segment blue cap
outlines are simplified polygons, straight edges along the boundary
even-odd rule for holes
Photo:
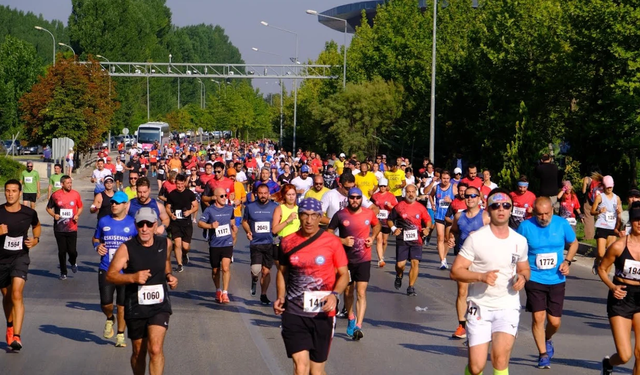
[[[321,214],[323,213],[322,208],[322,203],[316,199],[314,198],[306,198],[304,199],[298,203],[298,210],[299,212],[306,211],[312,211]]]
[[[127,194],[122,191],[117,191],[110,200],[112,202],[118,203],[119,204],[128,202],[129,198],[128,198]]]
[[[361,196],[363,195],[362,191],[358,188],[356,187],[352,187],[348,192],[348,194],[349,196],[354,195]]]
[[[301,168],[301,173],[308,173],[309,171],[309,166],[307,165],[303,165]]]

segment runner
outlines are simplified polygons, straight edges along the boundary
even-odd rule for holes
[[[302,200],[305,194],[313,185],[313,179],[309,177],[310,168],[306,165],[303,165],[300,170],[300,175],[292,180],[290,183],[296,187],[297,197],[298,201]]]
[[[123,184],[125,165],[120,158],[116,158],[115,171],[114,178],[116,185],[115,191],[122,191],[123,189]]]
[[[388,164],[389,170],[384,170],[384,177],[387,178],[389,191],[395,196],[398,201],[402,201],[402,192],[406,185],[405,172],[398,168],[398,166],[395,162],[391,161]]]
[[[450,173],[446,170],[441,172],[440,182],[432,189],[430,194],[433,208],[435,206],[435,216],[437,239],[437,248],[440,261],[440,270],[445,270],[449,268],[446,257],[448,250],[447,246],[445,243],[445,238],[448,238],[448,231],[450,227],[447,226],[445,219],[447,211],[451,203],[457,194],[457,186],[450,183]]]
[[[70,176],[64,174],[61,178],[62,189],[52,194],[46,209],[50,216],[54,217],[54,233],[58,248],[58,255],[60,270],[60,280],[67,280],[67,265],[66,267],[67,255],[73,273],[77,273],[77,246],[78,220],[83,210],[83,204],[81,196],[77,191],[72,189],[72,180]]]
[[[490,220],[488,213],[480,208],[481,197],[480,192],[477,188],[471,187],[464,189],[460,184],[458,187],[459,191],[464,190],[464,194],[465,202],[467,207],[464,211],[455,213],[449,236],[448,245],[454,249],[454,256],[457,256],[462,245],[468,236],[484,226],[489,224]],[[457,286],[456,309],[459,325],[451,337],[462,339],[467,337],[466,330],[466,311],[468,291],[468,284],[457,280]]]
[[[170,219],[167,213],[165,206],[161,204],[158,204],[157,200],[151,198],[150,182],[146,176],[137,180],[136,193],[135,199],[130,199],[129,206],[128,215],[134,218],[137,211],[144,207],[152,208],[161,221],[155,227],[156,231],[155,235],[165,235],[165,234],[170,223]]]
[[[531,271],[531,278],[527,281],[525,288],[527,299],[526,310],[532,313],[532,333],[539,352],[538,368],[548,369],[555,352],[552,340],[552,336],[557,332],[560,326],[565,294],[565,285],[566,277],[569,273],[569,268],[576,253],[579,245],[574,232],[567,220],[553,214],[553,206],[551,201],[547,196],[537,198],[535,202],[535,216],[531,219],[524,221],[519,227],[517,232],[526,238],[528,245],[528,258]],[[566,258],[563,256],[566,243],[570,245]]]
[[[218,186],[224,189],[229,201],[235,200],[234,188],[235,188],[233,181],[225,177],[224,176],[224,164],[221,162],[215,162],[213,166],[214,173],[214,177],[209,180],[206,186],[202,195],[202,200],[207,206],[217,199],[213,197],[214,191]]]
[[[451,226],[453,222],[455,214],[463,211],[467,209],[465,197],[466,191],[468,187],[466,183],[460,182],[462,183],[457,184],[457,194],[449,206],[445,215],[445,221],[447,226]],[[446,239],[449,239],[450,230],[446,235]]]
[[[230,168],[228,171],[228,176],[234,183],[234,192],[235,192],[233,204],[234,210],[235,225],[239,228],[242,224],[242,215],[243,207],[247,201],[247,193],[242,183],[237,181],[236,180],[237,172],[233,169]],[[238,237],[234,235],[233,240],[233,246],[235,246]]]
[[[300,227],[300,221],[298,217],[297,194],[295,186],[291,184],[285,184],[281,189],[279,193],[281,198],[277,200],[281,202],[279,206],[275,208],[271,228],[273,234],[283,238],[298,231]]]
[[[136,198],[137,192],[136,185],[137,181],[139,178],[139,173],[134,171],[130,171],[128,181],[129,179],[129,186],[127,186],[124,190],[130,200],[132,200]]]
[[[33,209],[35,209],[37,200],[40,198],[40,177],[38,171],[33,170],[33,161],[27,161],[26,166],[26,170],[21,172],[21,177],[23,201],[23,205],[28,206]]]
[[[405,200],[397,204],[391,212],[387,220],[388,225],[391,229],[391,231],[396,237],[396,276],[394,284],[395,289],[399,290],[402,285],[402,280],[407,260],[410,260],[411,268],[409,274],[409,284],[407,291],[407,296],[416,296],[414,285],[417,280],[419,272],[419,264],[422,258],[422,248],[423,242],[422,238],[428,234],[428,226],[432,220],[424,206],[416,202],[417,194],[417,187],[414,185],[410,185],[405,188],[406,194]]]
[[[104,178],[104,184],[105,190],[95,195],[94,198],[93,203],[90,207],[90,213],[92,214],[97,213],[97,218],[98,222],[103,217],[107,216],[111,214],[111,205],[110,201],[114,194],[115,193],[113,189],[114,179],[111,175]]]
[[[381,178],[378,183],[379,191],[373,194],[371,201],[379,208],[379,212],[377,216],[381,224],[381,229],[376,238],[376,249],[378,257],[378,267],[381,268],[386,265],[384,255],[386,251],[388,243],[388,238],[391,231],[387,221],[390,212],[398,203],[396,197],[388,191],[388,182],[385,178]]]
[[[320,174],[318,174],[313,177],[313,184],[312,188],[305,193],[304,198],[313,198],[319,201],[321,201],[324,194],[331,190],[324,186],[324,177]]]
[[[584,229],[584,239],[588,239],[590,240],[594,239],[595,233],[595,219],[593,215],[591,215],[591,210],[594,200],[597,195],[601,194],[603,190],[602,183],[603,176],[599,172],[597,168],[593,168],[593,172],[590,176],[586,176],[583,180],[582,193],[585,197],[585,201],[583,206],[585,218]]]
[[[323,210],[320,202],[312,198],[305,198],[300,202],[299,215],[302,221],[301,230],[283,239],[279,270],[277,276],[277,299],[274,303],[274,312],[278,315],[282,315],[282,336],[288,357],[293,359],[294,374],[324,374],[335,325],[335,312],[337,305],[337,296],[343,292],[348,282],[347,259],[338,237],[320,230],[319,225]]]
[[[189,253],[193,232],[193,227],[191,215],[197,214],[198,210],[198,204],[196,196],[194,192],[186,188],[186,176],[181,174],[176,177],[176,189],[169,193],[167,201],[165,205],[166,211],[170,219],[169,232],[174,243],[174,250],[177,264],[177,272],[183,272],[184,269],[183,264],[188,264],[189,260],[188,251]]]
[[[165,158],[161,157],[160,156],[159,161],[159,162],[157,166],[156,175],[155,177],[157,178],[158,190],[160,190],[164,181],[166,181],[167,176],[169,172],[169,169],[165,161]]]
[[[15,351],[22,349],[21,334],[25,309],[23,299],[23,293],[30,263],[29,250],[40,243],[41,227],[36,210],[20,204],[20,197],[22,186],[18,180],[10,179],[5,183],[4,188],[6,203],[0,205],[0,249],[0,288],[3,298],[3,306],[7,324],[6,341],[8,346]],[[28,237],[29,227],[31,227],[33,237]]]
[[[162,374],[164,370],[164,356],[163,352],[164,340],[172,312],[168,289],[176,289],[179,280],[171,274],[170,253],[171,244],[169,240],[155,235],[158,218],[155,211],[145,206],[136,213],[135,220],[138,233],[135,237],[120,245],[114,256],[107,272],[106,281],[116,285],[125,285],[125,320],[129,337],[132,342],[131,366],[134,374],[145,374],[147,352],[149,356],[149,374]]]
[[[124,334],[125,328],[125,285],[117,286],[106,281],[107,271],[117,249],[125,242],[137,235],[135,220],[127,215],[128,207],[128,196],[123,192],[116,192],[109,200],[111,215],[100,218],[93,237],[93,244],[94,248],[101,258],[99,266],[98,281],[101,308],[107,319],[103,332],[103,337],[109,339],[114,336],[113,326],[116,321],[113,313],[114,307],[114,293],[116,293],[117,321],[116,347],[127,347]]]
[[[622,203],[617,195],[613,193],[614,181],[612,177],[608,175],[603,178],[604,191],[595,197],[591,210],[591,214],[596,218],[595,227],[596,229],[595,238],[597,242],[597,255],[594,261],[594,265],[592,270],[595,275],[598,264],[605,253],[606,249],[615,241],[619,234],[618,229],[622,208]]]
[[[577,219],[580,219],[584,225],[584,216],[580,210],[580,204],[577,196],[572,186],[571,182],[567,180],[562,183],[563,187],[557,195],[557,199],[559,203],[559,216],[567,220],[575,233],[576,231]],[[578,216],[575,216],[577,212]]]
[[[460,182],[465,184],[470,187],[474,187],[480,190],[483,184],[483,180],[477,177],[478,174],[476,165],[470,164],[467,169],[467,176],[463,178]]]
[[[216,300],[220,303],[229,303],[228,291],[230,279],[230,265],[233,254],[233,237],[232,233],[237,231],[234,218],[233,207],[227,204],[228,194],[224,188],[219,187],[214,189],[214,202],[203,213],[198,222],[198,226],[203,229],[209,229],[212,233],[209,240],[209,248],[210,262],[212,269],[212,277],[216,290]],[[222,270],[222,290],[220,282],[220,270]]]
[[[528,190],[529,183],[527,177],[522,174],[517,183],[517,191],[511,192],[510,196],[513,206],[513,210],[510,221],[510,225],[515,231],[522,221],[532,218],[534,203],[536,198],[535,194]]]
[[[242,225],[250,242],[251,276],[251,295],[255,297],[257,283],[260,282],[261,289],[260,302],[264,305],[270,305],[271,303],[267,296],[267,292],[271,278],[271,271],[274,261],[274,257],[277,253],[271,230],[271,221],[274,215],[274,211],[280,205],[270,200],[269,187],[261,183],[256,190],[257,201],[246,204]]]
[[[451,279],[471,284],[468,293],[467,327],[469,358],[464,374],[481,375],[486,365],[490,342],[493,373],[499,375],[509,374],[508,367],[511,354],[518,328],[520,303],[519,292],[525,285],[530,276],[529,264],[527,260],[527,240],[508,226],[512,202],[507,191],[503,189],[495,189],[488,197],[488,207],[490,218],[490,224],[469,235],[456,258],[451,270]]]
[[[61,164],[57,163],[54,166],[54,174],[51,175],[49,179],[48,191],[47,200],[50,199],[52,193],[53,193],[61,189],[62,187],[60,180],[62,176],[62,168]]]
[[[347,335],[357,341],[363,338],[362,326],[367,305],[366,296],[366,290],[370,279],[371,257],[371,246],[374,240],[380,232],[381,226],[374,212],[362,206],[363,191],[356,187],[352,187],[348,193],[348,206],[335,214],[328,226],[328,233],[334,233],[335,229],[339,229],[339,235],[347,256],[350,281],[345,291],[345,303],[348,313]],[[357,321],[354,312],[354,292],[357,293]],[[371,230],[373,233],[369,236]]]
[[[369,164],[365,162],[360,164],[360,173],[354,175],[356,187],[360,188],[366,198],[370,199],[371,197],[378,188],[378,180],[373,172],[369,172]]]

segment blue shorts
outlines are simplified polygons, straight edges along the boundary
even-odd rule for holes
[[[431,222],[433,226],[435,223],[435,214],[432,208],[427,208],[428,213],[431,219]]]
[[[242,222],[242,217],[235,217],[235,225],[238,227],[240,227]]]

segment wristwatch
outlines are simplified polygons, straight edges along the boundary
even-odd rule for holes
[[[572,263],[572,261],[571,260],[565,259],[566,260],[563,260],[567,262],[570,267]]]

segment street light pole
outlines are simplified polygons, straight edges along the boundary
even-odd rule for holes
[[[283,91],[284,91],[282,79],[279,80],[280,90],[280,128],[279,147],[282,147],[283,137]],[[281,61],[282,64],[283,62],[283,56],[278,54],[258,49],[259,48],[253,47],[251,49],[257,52],[268,54],[280,57]]]
[[[56,59],[55,57],[56,51],[55,42],[55,38],[53,34],[48,30],[44,28],[39,26],[35,26],[35,29],[45,31],[50,34],[53,40],[53,54],[52,52],[53,60],[53,66],[55,66]]]
[[[433,9],[433,18],[432,63],[431,92],[430,115],[430,131],[429,152],[429,156],[431,163],[435,163],[434,153],[435,149],[435,112],[436,78],[436,57],[437,15],[438,0],[434,0]]]
[[[315,15],[319,17],[323,17],[344,22],[344,46],[343,77],[343,89],[346,88],[346,84],[347,54],[347,33],[348,23],[346,19],[339,18],[322,14],[317,12],[316,10],[307,10],[306,13],[311,15]]]
[[[110,154],[111,148],[111,125],[109,128],[107,145],[108,143],[108,151]],[[110,108],[112,104],[111,97],[111,88],[112,84],[111,80],[111,76],[109,73],[109,104]],[[98,58],[101,58],[105,60],[110,63],[109,59],[99,54],[95,56]],[[108,69],[111,69],[110,65]]]
[[[200,91],[201,97],[201,109],[204,109],[204,96],[203,92],[205,92],[204,85],[204,84],[200,78],[197,78],[198,81],[201,85],[201,93]]]
[[[75,59],[76,54],[74,49],[70,46],[64,43],[60,42],[59,41],[58,45],[63,46],[69,48],[72,52],[74,56],[74,61]]]

